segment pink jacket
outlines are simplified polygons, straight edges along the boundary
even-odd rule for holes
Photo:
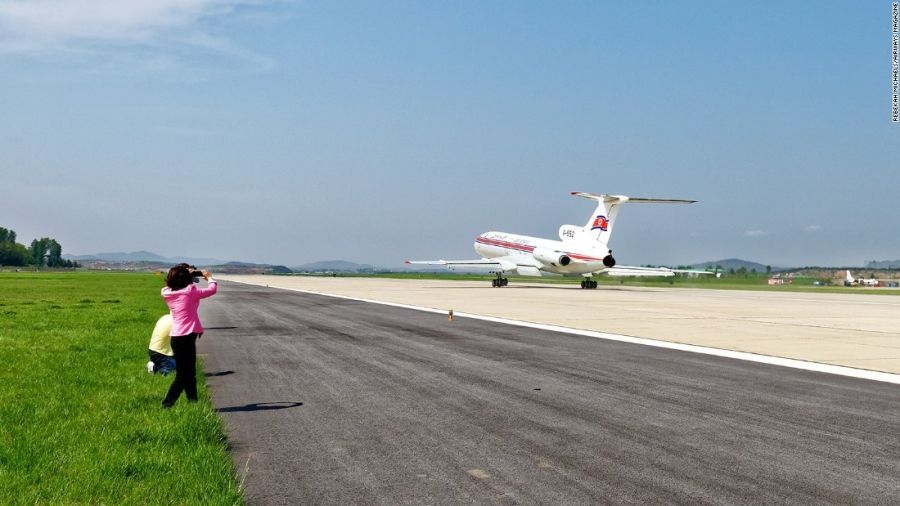
[[[200,288],[193,283],[183,289],[174,291],[167,287],[162,288],[161,294],[169,308],[173,321],[170,336],[181,336],[193,333],[202,333],[203,329],[198,314],[199,300],[214,295],[217,291],[217,283],[211,279],[207,288]]]

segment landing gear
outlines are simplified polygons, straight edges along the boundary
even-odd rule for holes
[[[498,273],[497,278],[492,280],[492,286],[495,287],[503,287],[508,285],[508,278],[504,278],[503,279],[502,274]]]
[[[581,281],[581,288],[584,289],[596,289],[598,285],[598,283],[597,282],[590,279],[586,279]]]

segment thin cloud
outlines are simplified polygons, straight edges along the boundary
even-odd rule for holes
[[[750,231],[745,231],[743,235],[746,237],[761,237],[769,235],[768,232],[761,230],[748,230]]]
[[[205,51],[214,51],[238,59],[248,60],[256,67],[265,69],[272,65],[268,59],[233,45],[230,41],[207,34],[201,26],[206,20],[233,15],[239,8],[264,4],[261,0],[82,0],[0,0],[0,53],[13,54],[94,54],[110,48],[153,49],[162,51],[163,46],[178,45]]]
[[[822,231],[823,227],[820,225],[810,225],[804,228],[804,230],[808,233],[817,233]]]
[[[259,70],[263,71],[269,70],[274,66],[274,62],[271,58],[254,53],[236,45],[229,40],[221,37],[215,37],[202,32],[196,32],[182,39],[187,43],[195,47],[205,49],[209,51],[216,52],[247,61]]]

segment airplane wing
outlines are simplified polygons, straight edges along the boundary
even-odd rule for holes
[[[664,267],[655,268],[651,267],[625,266],[616,266],[598,271],[595,274],[604,274],[613,277],[648,277],[652,276],[661,277],[671,277],[678,273],[689,273],[701,275],[713,274],[712,272],[704,271],[676,269],[672,269]]]
[[[452,270],[455,268],[460,269],[470,268],[477,269],[487,269],[491,272],[503,272],[514,271],[519,267],[519,263],[510,256],[506,256],[490,259],[464,260],[445,260],[415,261],[409,260],[405,261],[406,264],[415,265],[436,265],[445,266]]]
[[[442,266],[459,264],[460,265],[467,265],[471,264],[473,265],[494,264],[499,263],[493,260],[479,259],[477,260],[432,260],[424,261],[408,260],[404,261],[405,264],[418,265],[440,265]]]

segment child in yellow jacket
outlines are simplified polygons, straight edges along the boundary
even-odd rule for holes
[[[171,314],[167,314],[159,318],[152,333],[148,351],[150,360],[146,365],[148,373],[156,373],[165,375],[176,370],[176,364],[173,351],[171,347],[171,338],[170,334],[173,322]]]

